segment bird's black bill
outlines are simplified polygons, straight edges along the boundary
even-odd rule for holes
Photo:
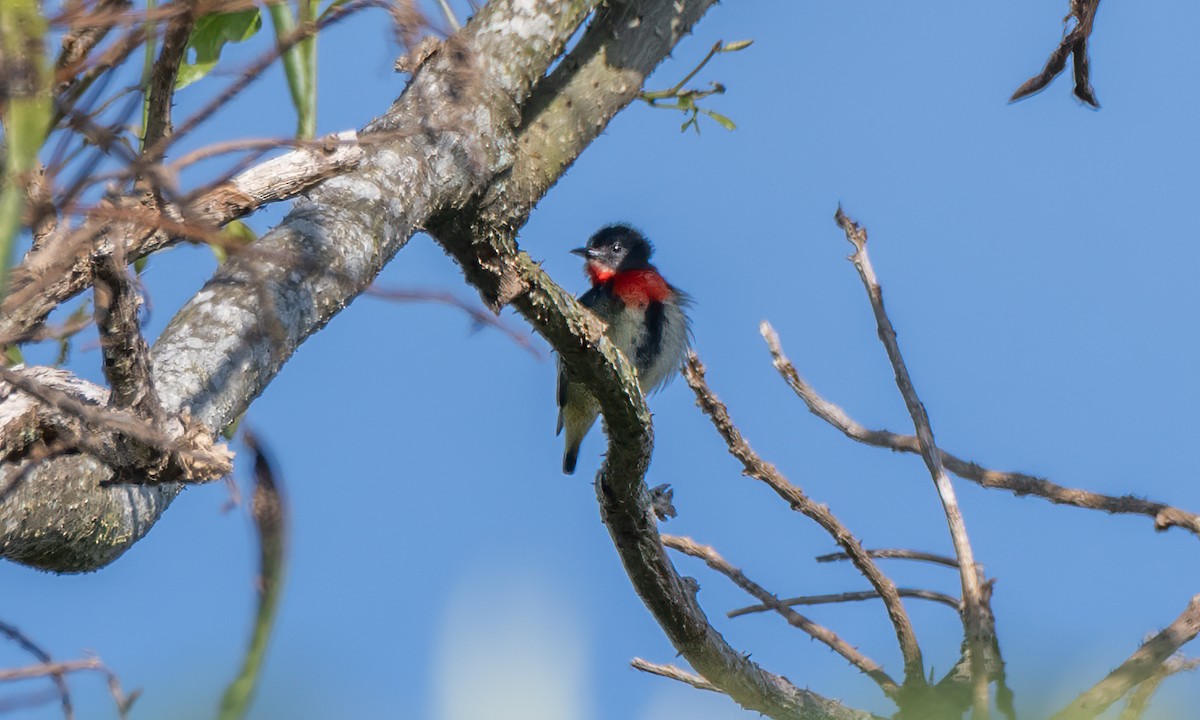
[[[585,247],[569,250],[569,253],[577,255],[581,257],[589,257],[589,250]]]

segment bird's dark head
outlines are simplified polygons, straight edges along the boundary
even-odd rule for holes
[[[605,282],[617,273],[650,267],[650,258],[653,252],[652,244],[639,232],[630,226],[618,224],[602,228],[589,239],[585,247],[570,251],[586,259],[585,270],[594,283]]]

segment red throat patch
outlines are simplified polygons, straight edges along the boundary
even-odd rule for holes
[[[605,283],[615,275],[615,271],[611,268],[605,265],[589,260],[585,265],[585,270],[593,285],[599,285]]]
[[[663,302],[670,298],[672,292],[670,287],[658,272],[652,269],[638,269],[611,275],[613,294],[629,306],[645,306],[652,302]]]

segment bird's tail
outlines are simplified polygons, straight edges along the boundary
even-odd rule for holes
[[[574,474],[580,445],[577,441],[576,443],[568,443],[565,449],[563,459],[563,473],[569,475]]]

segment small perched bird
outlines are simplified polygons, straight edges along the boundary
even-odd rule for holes
[[[689,303],[688,296],[668,283],[649,261],[654,248],[641,233],[627,225],[619,224],[602,228],[589,239],[585,247],[570,251],[585,258],[585,271],[593,286],[578,299],[608,325],[604,333],[636,368],[641,388],[647,394],[662,387],[680,369],[690,337],[690,322],[684,310]],[[600,413],[599,404],[583,385],[572,382],[560,361],[557,397],[559,409],[557,433],[566,429],[563,471],[566,475],[574,473],[580,444]]]

